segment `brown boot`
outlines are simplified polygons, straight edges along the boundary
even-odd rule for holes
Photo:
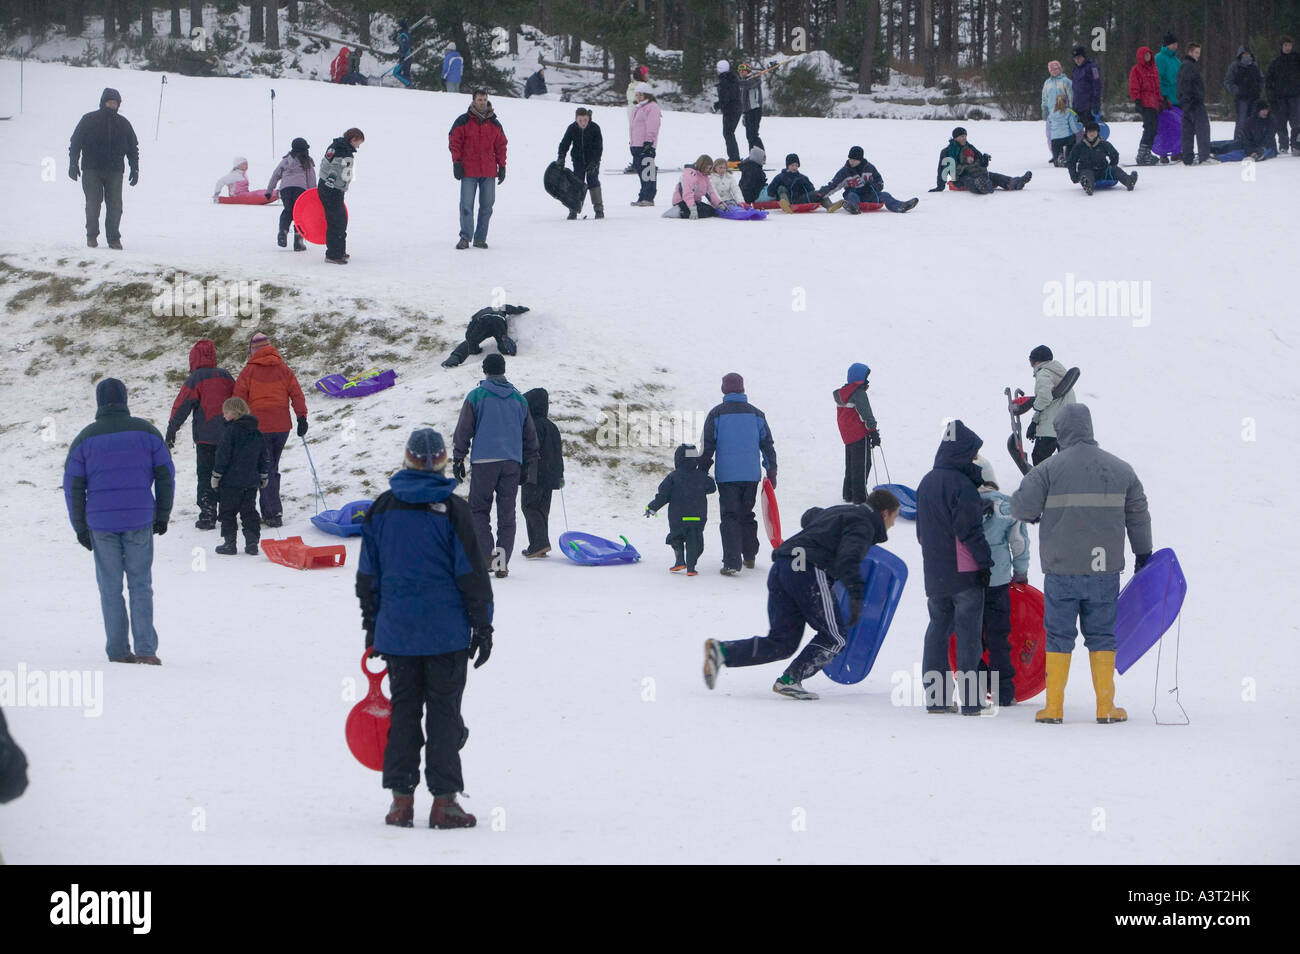
[[[1063,707],[1064,691],[1069,672],[1071,657],[1070,653],[1047,652],[1046,657],[1046,706],[1035,714],[1035,721],[1040,723],[1059,724],[1063,722]]]
[[[385,818],[385,824],[401,827],[413,827],[414,807],[414,801],[413,794],[401,794],[394,791],[389,811]]]
[[[428,827],[438,829],[468,828],[476,826],[476,817],[471,814],[464,812],[454,794],[435,796],[434,802],[431,808]]]
[[[1115,689],[1114,685],[1115,663],[1115,652],[1090,652],[1090,664],[1097,702],[1097,711],[1096,722],[1103,724],[1123,722],[1127,720],[1127,715],[1125,710],[1114,705]]]

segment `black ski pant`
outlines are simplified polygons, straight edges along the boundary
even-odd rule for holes
[[[741,158],[738,144],[735,134],[738,125],[741,119],[741,111],[725,111],[722,116],[723,136],[729,161],[739,162]]]
[[[196,501],[201,517],[216,519],[218,510],[218,492],[211,487],[211,477],[215,462],[216,444],[195,443],[197,480]]]
[[[760,107],[745,111],[743,119],[747,142],[749,150],[755,147],[765,149],[759,134],[759,127],[762,116],[762,109]]]
[[[425,780],[433,796],[457,794],[464,788],[459,752],[467,735],[461,713],[461,703],[467,675],[468,648],[450,653],[426,656],[385,655],[388,669],[392,710],[382,773],[382,787],[401,794],[412,794],[419,783],[420,747],[425,748]],[[420,730],[423,709],[424,733]]]
[[[738,482],[717,482],[721,518],[720,527],[724,567],[739,570],[743,560],[753,561],[756,557],[759,549],[757,521],[754,511],[757,494],[758,482],[754,481]]]
[[[867,495],[866,487],[872,463],[868,450],[868,438],[862,439],[845,445],[845,468],[842,497],[845,502],[857,504],[865,503]]]
[[[1204,104],[1193,107],[1184,107],[1183,112],[1181,134],[1181,151],[1183,163],[1190,166],[1197,157],[1193,147],[1194,138],[1199,149],[1199,159],[1203,161],[1211,156],[1210,147],[1210,124]]]
[[[1053,159],[1064,156],[1067,157],[1070,151],[1076,143],[1076,138],[1072,135],[1050,141]]]
[[[282,210],[279,220],[279,231],[286,232],[293,226],[293,212],[295,203],[305,190],[298,187],[286,187],[279,191],[282,204]]]
[[[86,168],[81,171],[81,182],[85,199],[85,222],[87,239],[99,236],[99,219],[101,204],[106,207],[104,222],[107,241],[111,243],[120,241],[120,223],[123,207],[123,171],[105,170]]]
[[[823,669],[844,647],[846,642],[844,621],[833,588],[833,582],[821,568],[806,564],[803,569],[796,569],[790,557],[777,557],[768,574],[768,600],[769,632],[767,636],[723,642],[724,663],[729,667],[747,667],[788,658],[797,651],[806,624],[815,629],[815,636],[786,669],[784,675],[800,683]]]
[[[542,488],[535,484],[524,484],[521,489],[521,505],[525,520],[528,539],[528,552],[534,552],[544,547],[550,548],[549,531],[549,515],[553,491],[551,488]]]
[[[1057,439],[1053,437],[1038,437],[1034,442],[1031,457],[1032,465],[1036,466],[1041,463],[1055,453],[1058,447]]]
[[[249,544],[257,544],[260,539],[260,520],[257,509],[257,488],[228,488],[223,486],[218,490],[220,530],[221,536],[228,542],[233,542],[237,535],[236,517],[242,523],[245,541]]]
[[[672,521],[671,528],[665,539],[665,543],[674,549],[675,565],[685,564],[688,572],[696,571],[697,562],[704,549],[704,526],[707,520],[697,517],[685,517]]]
[[[697,219],[703,219],[716,216],[717,212],[708,201],[699,201],[696,203]],[[679,201],[676,205],[682,218],[689,218],[690,208],[684,201]]]
[[[1140,110],[1143,126],[1139,145],[1149,147],[1153,144],[1158,128],[1158,110],[1153,107],[1141,106]]]
[[[476,534],[482,554],[490,569],[494,569],[494,550],[499,547],[501,551],[501,566],[507,566],[512,554],[516,535],[516,499],[520,483],[521,465],[510,459],[471,464],[469,499]],[[496,505],[497,528],[495,546],[490,518],[494,498]]]
[[[954,678],[948,660],[950,636],[955,633],[957,644],[957,662],[960,691],[957,697],[962,707],[968,711],[977,711],[982,701],[978,683],[979,663],[982,652],[981,643],[982,611],[984,600],[982,588],[973,585],[955,593],[928,597],[929,624],[924,637],[922,667],[926,708],[949,708],[954,701]]]
[[[638,174],[641,183],[638,197],[638,201],[654,201],[657,191],[657,173],[656,158],[653,152],[647,156],[644,151],[644,146],[632,146],[634,172]]]
[[[290,433],[284,432],[264,433],[270,460],[270,468],[267,485],[260,490],[261,513],[264,518],[282,516],[283,507],[279,492],[281,481],[281,476],[279,468],[281,457]]]
[[[318,192],[326,216],[326,255],[330,258],[342,258],[346,253],[347,214],[344,205],[344,192],[320,184]]]
[[[1277,131],[1278,149],[1300,147],[1300,96],[1276,97],[1271,106],[1273,116]]]
[[[988,684],[991,692],[995,692],[998,706],[1009,705],[1016,701],[1014,684],[1015,670],[1012,662],[1009,638],[1011,631],[1010,600],[1010,583],[999,586],[990,586],[984,590],[983,624],[983,646],[989,657],[987,664],[981,659],[979,666],[980,672],[989,672]],[[996,673],[996,684],[992,679]]]

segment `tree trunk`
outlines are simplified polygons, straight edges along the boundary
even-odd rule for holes
[[[945,70],[951,70],[954,64],[955,54],[953,19],[953,0],[939,0],[939,41],[938,54],[939,60]]]
[[[934,0],[922,0],[920,31],[920,39],[922,43],[922,50],[924,74],[924,83],[928,88],[937,85],[936,53],[934,41]]]
[[[508,54],[517,56],[519,51],[519,46],[518,42],[520,33],[519,24],[512,24],[507,27],[508,33]]]
[[[132,19],[131,5],[129,0],[119,0],[117,7],[118,33],[125,37],[129,36]]]
[[[280,49],[280,41],[278,19],[278,0],[265,0],[265,44],[268,49],[276,50]]]
[[[104,5],[104,36],[105,40],[114,39],[116,34],[116,0],[105,0]]]
[[[359,39],[362,44],[370,45],[372,41],[371,28],[371,15],[368,11],[358,10],[356,13],[358,24]]]
[[[614,90],[625,90],[631,81],[631,56],[625,52],[615,52],[613,59],[614,75],[613,84]]]
[[[193,36],[194,29],[203,29],[203,0],[190,0],[190,12],[189,19],[190,35]]]
[[[450,31],[457,50],[462,54],[463,62],[462,88],[472,90],[476,84],[474,64],[466,31],[464,26],[458,19],[451,22]]]
[[[83,0],[69,0],[68,4],[66,28],[68,36],[73,37],[80,36],[84,31],[84,5]]]
[[[181,0],[171,0],[170,7],[170,25],[169,36],[172,38],[182,38],[181,10],[182,5]]]
[[[1010,0],[1000,0],[998,7],[998,26],[997,30],[999,57],[1011,53],[1014,49],[1012,42],[1013,33],[1011,4]]]
[[[249,38],[250,42],[260,43],[265,39],[263,2],[256,0],[250,4]]]
[[[286,0],[286,15],[288,23],[297,24],[299,21],[299,17],[298,0]]]
[[[142,4],[141,21],[141,35],[142,39],[151,39],[153,36],[153,10],[154,4],[149,0],[145,0]]]
[[[858,87],[860,93],[870,93],[872,88],[872,80],[875,64],[875,54],[880,22],[880,0],[858,0],[865,3],[865,17],[863,33],[863,42],[859,64],[859,82]]]
[[[919,0],[903,0],[902,15],[900,23],[900,58],[907,63],[914,63],[915,59],[914,55],[915,49],[913,42],[912,14],[915,4]]]

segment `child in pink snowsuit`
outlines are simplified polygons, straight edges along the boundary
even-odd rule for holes
[[[709,175],[713,167],[713,159],[707,155],[701,155],[693,166],[684,167],[680,180],[673,192],[672,203],[678,210],[681,218],[697,219],[711,217],[717,214],[716,210],[722,203],[710,180]],[[700,202],[706,198],[709,202]]]

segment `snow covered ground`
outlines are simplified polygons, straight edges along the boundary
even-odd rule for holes
[[[1039,124],[967,124],[998,172],[1035,172],[1026,191],[989,197],[926,193],[951,123],[766,119],[762,131],[771,156],[797,151],[819,185],[859,143],[898,197],[922,197],[910,214],[774,216],[761,224],[660,219],[676,176],[663,168],[657,209],[631,209],[635,179],[606,175],[607,220],[570,222],[539,186],[573,105],[497,100],[511,153],[486,250],[455,251],[457,194],[444,137],[467,97],[276,80],[276,142],[270,142],[267,80],[170,78],[156,142],[157,75],[27,63],[27,112],[4,123],[0,200],[10,224],[0,237],[0,447],[8,493],[0,670],[102,677],[96,707],[4,705],[11,730],[32,762],[28,794],[0,811],[0,846],[9,862],[799,862],[1297,862],[1294,623],[1287,596],[1293,584],[1297,407],[1292,385],[1295,178],[1300,161],[1142,170],[1138,190],[1086,196],[1047,163]],[[890,697],[918,665],[927,614],[913,526],[900,521],[887,545],[913,572],[873,673],[857,687],[813,680],[820,702],[796,705],[769,691],[779,666],[726,671],[712,694],[699,679],[701,640],[765,632],[766,548],[756,571],[720,578],[716,508],[699,578],[669,575],[663,522],[641,518],[680,434],[653,446],[597,446],[596,426],[621,403],[695,422],[718,400],[721,374],[739,370],[776,436],[783,512],[792,525],[806,506],[837,502],[843,460],[830,395],[851,361],[867,361],[892,479],[914,485],[927,470],[948,415],[974,427],[1007,485],[1012,485],[1003,386],[1029,386],[1027,352],[1039,342],[1079,367],[1101,445],[1133,462],[1148,491],[1157,545],[1176,547],[1189,580],[1178,684],[1191,726],[1153,724],[1154,652],[1116,682],[1128,724],[1098,727],[1082,645],[1066,693],[1066,726],[1035,726],[1036,701],[981,719],[933,718]],[[508,373],[519,388],[548,387],[569,458],[565,506],[570,527],[630,538],[646,557],[640,565],[602,570],[520,558],[497,588],[497,647],[466,692],[465,775],[476,832],[386,829],[379,777],[353,761],[342,740],[363,641],[352,587],[355,543],[345,570],[296,573],[258,558],[214,556],[215,535],[193,530],[193,448],[184,431],[177,447],[178,504],[153,566],[162,669],[107,666],[91,558],[74,543],[59,488],[67,444],[94,415],[93,380],[109,373],[128,383],[133,411],[163,425],[199,327],[218,334],[222,364],[237,371],[253,329],[274,334],[305,387],[327,372],[396,366],[397,387],[349,405],[310,392],[312,454],[332,506],[381,490],[413,425],[429,421],[447,434],[478,367],[438,368],[470,314],[494,299],[532,307],[514,326],[520,350]],[[274,247],[276,208],[216,207],[208,197],[232,154],[248,155],[255,188],[299,134],[317,154],[350,124],[367,133],[350,192],[349,267]],[[122,252],[83,247],[80,189],[66,178],[68,135],[107,84],[116,87],[142,141],[141,184],[126,191]],[[265,288],[261,320],[154,318],[153,295],[170,270]],[[1045,316],[1049,282],[1136,282],[1141,306],[1115,317]],[[665,166],[721,150],[718,116],[666,113],[659,152]],[[310,525],[312,479],[298,441],[285,454],[286,535],[332,543]],[[610,168],[625,165],[623,111],[599,110]],[[1174,720],[1172,640],[1165,645],[1159,716]],[[1139,126],[1117,123],[1112,137],[1126,161],[1135,154]],[[565,527],[556,499],[552,535]]]

